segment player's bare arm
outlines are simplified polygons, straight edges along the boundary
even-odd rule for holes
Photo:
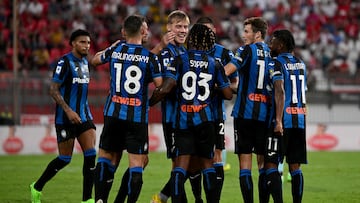
[[[155,89],[149,101],[149,105],[152,106],[154,105],[163,99],[176,85],[176,80],[175,80],[172,78],[165,78],[162,84],[163,85],[161,85]]]
[[[120,43],[121,40],[118,40],[116,41],[109,47],[96,53],[90,60],[91,61],[89,61],[92,66],[95,67],[98,65],[103,64],[103,62],[101,60],[101,56],[104,52],[110,48],[115,46],[119,43]]]
[[[276,114],[276,124],[274,130],[274,132],[283,135],[283,127],[282,123],[283,117],[283,112],[285,99],[285,95],[284,84],[283,80],[276,80],[274,84],[275,96]]]
[[[79,124],[81,123],[81,119],[79,115],[70,108],[64,100],[59,91],[61,84],[59,83],[52,82],[50,86],[50,94],[56,103],[62,107],[68,118],[73,124]]]
[[[224,68],[226,76],[229,76],[237,70],[236,66],[234,64],[230,63],[228,63],[228,64],[224,66]]]

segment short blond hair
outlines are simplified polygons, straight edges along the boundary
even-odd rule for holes
[[[169,14],[167,19],[167,23],[170,24],[174,23],[175,20],[177,22],[185,20],[190,24],[190,20],[188,16],[184,11],[180,10],[177,10],[173,11]]]

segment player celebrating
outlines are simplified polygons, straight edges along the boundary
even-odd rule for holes
[[[225,121],[226,117],[225,113],[226,111],[224,101],[221,95],[214,94],[212,98],[213,111],[215,122],[215,126],[216,138],[215,147],[214,162],[213,164],[216,171],[217,180],[216,189],[216,195],[219,200],[220,198],[222,189],[224,181],[224,166],[226,158],[225,141]],[[230,62],[234,56],[233,52],[227,49],[221,45],[216,42],[214,46],[208,53],[224,65]],[[195,203],[202,203],[203,201],[201,197],[201,171],[198,170],[193,172],[190,168],[189,175],[189,179],[191,183],[192,189],[195,199]],[[195,22],[197,23],[205,25],[208,27],[216,34],[216,29],[213,22],[211,18],[207,17],[201,17]],[[229,77],[231,84],[234,88],[237,84],[237,72],[235,72]],[[230,166],[228,163],[227,165],[229,168]],[[195,162],[193,160],[192,164]]]
[[[264,154],[266,138],[267,126],[266,120],[268,107],[268,94],[266,90],[267,79],[265,76],[266,67],[271,59],[270,55],[270,51],[268,47],[264,42],[267,31],[267,23],[261,17],[253,17],[245,20],[243,38],[245,45],[237,50],[236,54],[232,61],[225,66],[225,71],[228,76],[237,70],[239,73],[239,80],[237,96],[233,109],[232,114],[234,118],[235,152],[238,156],[240,172],[239,173],[240,186],[244,202],[249,203],[253,203],[253,184],[251,171],[252,167],[252,152],[256,153],[259,172],[259,198],[261,202],[265,194],[263,185],[265,184]]]
[[[116,169],[120,159],[119,155],[122,150],[126,149],[129,157],[129,165],[128,198],[127,202],[136,202],[140,193],[142,185],[142,176],[146,155],[148,152],[148,97],[147,99],[148,83],[152,80],[157,88],[162,82],[160,65],[156,56],[142,46],[143,37],[148,31],[148,27],[144,17],[136,15],[132,15],[125,19],[123,29],[123,34],[126,38],[126,43],[120,43],[97,53],[92,60],[92,64],[109,63],[111,80],[110,83],[110,92],[104,107],[104,127],[100,138],[98,162],[96,166],[95,189],[95,199],[99,202],[107,202],[108,197]]]
[[[276,30],[273,34],[270,42],[271,56],[275,57],[274,69],[281,69],[283,73],[285,94],[285,100],[283,116],[284,138],[284,154],[286,158],[286,161],[289,165],[290,172],[292,179],[291,178],[293,202],[298,203],[302,201],[304,182],[303,175],[300,166],[302,163],[307,164],[306,143],[306,97],[305,93],[306,87],[306,67],[303,61],[294,56],[292,53],[295,47],[295,41],[291,32],[287,30]]]
[[[51,161],[41,176],[37,181],[30,185],[31,193],[32,203],[40,203],[41,192],[45,184],[60,170],[70,163],[73,152],[75,137],[77,139],[83,151],[84,156],[83,171],[83,193],[82,202],[87,203],[95,202],[91,197],[94,178],[94,169],[96,153],[95,148],[96,133],[87,99],[88,90],[88,86],[90,79],[88,64],[86,57],[90,47],[90,34],[84,30],[76,30],[71,34],[69,43],[72,47],[72,51],[60,58],[54,71],[52,82],[50,88],[50,94],[56,103],[55,123],[59,152],[59,156]]]
[[[163,71],[171,64],[175,57],[186,52],[184,45],[189,29],[190,20],[186,13],[180,10],[175,10],[168,15],[167,31],[174,34],[174,40],[167,45],[160,53],[159,58]],[[172,166],[174,166],[174,155],[172,151],[173,146],[172,138],[174,134],[173,123],[172,117],[175,111],[174,108],[176,100],[175,92],[170,92],[164,99],[161,103],[162,117],[162,123],[164,136],[167,152],[167,158],[172,159]],[[171,195],[170,178],[159,193],[152,196],[152,203],[159,203],[166,202]]]
[[[218,91],[222,92],[225,99],[232,99],[232,92],[228,80],[223,72],[222,65],[206,52],[214,47],[215,39],[215,34],[206,25],[195,24],[190,31],[187,45],[188,49],[188,53],[177,56],[171,65],[166,71],[166,78],[163,85],[155,91],[150,101],[150,105],[156,103],[176,85],[176,95],[177,99],[176,106],[176,111],[173,116],[175,121],[173,125],[175,129],[174,141],[175,165],[171,177],[171,198],[173,203],[184,202],[183,198],[184,190],[184,183],[186,179],[186,175],[190,162],[191,156],[197,156],[201,162],[204,179],[204,186],[207,202],[220,202],[215,196],[216,175],[213,166],[213,149],[215,142],[215,135],[214,120],[211,103],[211,96],[215,90],[215,84],[217,84]]]

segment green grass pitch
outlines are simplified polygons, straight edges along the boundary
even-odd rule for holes
[[[308,152],[308,158],[309,164],[302,166],[305,180],[303,202],[306,203],[335,203],[342,202],[347,203],[360,202],[360,152]],[[53,154],[51,155],[22,155],[0,156],[0,203],[23,203],[30,202],[29,184],[37,179],[41,174],[50,160],[57,156]],[[69,165],[62,170],[49,182],[45,185],[42,198],[42,203],[67,202],[71,203],[81,202],[82,188],[82,178],[81,174],[82,168],[82,154],[76,154]],[[165,153],[157,153],[151,152],[149,156],[150,162],[145,171],[143,178],[144,182],[138,203],[149,203],[152,195],[158,192],[169,178],[170,170],[170,161],[165,158]],[[238,178],[238,165],[237,156],[232,152],[228,152],[227,160],[231,165],[231,169],[225,172],[225,179],[221,202],[226,203],[242,202]],[[110,193],[109,202],[113,202],[123,173],[128,163],[126,153],[117,171],[112,189]],[[284,202],[292,202],[291,195],[291,184],[285,181],[283,187]],[[186,185],[187,195],[190,202],[194,202],[189,183],[187,180]],[[253,169],[252,173],[254,183],[257,183],[257,170]],[[254,192],[255,202],[258,202],[256,184],[254,184]],[[283,168],[287,172],[287,165]]]

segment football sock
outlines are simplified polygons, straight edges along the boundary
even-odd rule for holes
[[[83,173],[83,199],[81,200],[85,201],[91,198],[92,191],[94,182],[94,175],[95,165],[96,151],[93,147],[92,149],[86,150],[84,153]]]
[[[281,161],[278,165],[278,170],[281,176],[283,173],[284,163],[282,162]]]
[[[216,198],[215,188],[216,189],[215,185],[216,183],[216,173],[214,168],[207,168],[202,171],[203,175],[203,180],[204,188],[206,196],[207,203],[218,203],[219,201],[220,200]]]
[[[184,196],[183,197],[184,190],[184,186],[186,174],[186,172],[183,168],[179,167],[177,167],[173,169],[171,176],[171,193],[172,203],[183,203],[184,201],[182,200]]]
[[[291,179],[292,189],[293,203],[300,203],[302,200],[303,190],[304,184],[304,180],[302,171],[299,169],[292,172],[291,171],[292,181]]]
[[[251,170],[247,169],[241,169],[239,173],[239,176],[240,186],[244,202],[245,203],[253,203],[253,183],[251,174]]]
[[[224,181],[224,172],[223,163],[215,163],[214,166],[216,174],[216,182],[215,189],[216,199],[219,200],[220,200]]]
[[[161,191],[160,196],[162,195],[167,197],[168,199],[171,195],[171,175],[170,177],[167,183],[166,183]],[[164,200],[166,199],[161,198]]]
[[[222,160],[224,166],[227,162],[227,153],[226,149],[223,149],[222,152]]]
[[[263,168],[261,169],[259,169],[258,189],[259,193],[259,197],[260,203],[267,203],[269,202],[270,194],[268,190],[266,176],[265,169]]]
[[[202,188],[201,181],[202,177],[201,176],[201,171],[196,171],[198,172],[190,173],[188,174],[191,185],[192,191],[195,198],[195,200],[197,200],[201,199],[201,192]]]
[[[114,201],[114,203],[121,203],[125,202],[126,197],[128,193],[128,189],[129,175],[129,168],[127,168],[127,169],[123,175],[122,178],[121,184],[118,192],[116,197]]]
[[[282,184],[281,177],[279,173],[277,168],[271,168],[266,170],[266,175],[267,187],[273,199],[274,203],[281,203],[283,202],[282,193]]]
[[[34,185],[34,188],[39,191],[43,191],[42,190],[44,186],[50,179],[56,175],[56,173],[70,163],[72,156],[59,155],[59,156],[54,159],[50,162],[45,170],[41,176],[36,182]]]
[[[95,174],[95,202],[96,202],[101,199],[104,203],[106,203],[108,198],[109,193],[112,185],[113,184],[114,174],[116,170],[116,166],[112,165],[110,160],[102,157],[101,156],[98,160],[96,167]]]
[[[133,168],[129,168],[129,172],[128,191],[128,198],[127,203],[133,203],[137,202],[142,186],[143,182],[142,176],[143,172],[143,168],[141,167],[131,167]]]

